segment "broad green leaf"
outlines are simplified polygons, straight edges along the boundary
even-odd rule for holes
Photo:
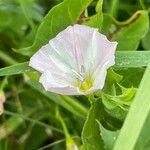
[[[130,108],[129,112],[122,128],[115,145],[114,150],[134,150],[137,144],[138,139],[140,138],[140,134],[142,134],[143,130],[145,123],[146,125],[148,120],[149,122],[148,116],[149,118],[150,106],[150,100],[149,102],[150,96],[149,90],[150,84],[150,77],[149,79],[150,71],[150,64],[149,64],[145,72],[144,76],[142,80],[139,88],[132,104]],[[147,138],[144,135],[143,139]],[[135,149],[138,150],[138,149],[139,148]]]
[[[25,63],[19,63],[15,65],[10,66],[3,68],[0,69],[0,76],[6,76],[19,74],[23,73],[34,70],[28,66],[28,62],[23,62]]]
[[[104,150],[104,144],[100,135],[99,125],[98,124],[97,120],[98,120],[102,119],[104,111],[103,105],[97,100],[97,101],[92,103],[90,108],[89,113],[85,122],[82,132],[82,139],[83,145],[82,149],[85,150]]]
[[[141,38],[142,39],[148,31],[149,27],[149,21],[148,12],[143,10],[144,11],[137,11],[131,18],[124,22],[120,22],[116,21],[113,23],[115,23],[115,27],[114,31],[110,33],[110,37],[113,41],[114,40],[118,41],[118,45],[117,50],[136,50],[139,44]]]
[[[108,34],[109,36],[109,31],[111,28],[111,27],[113,20],[112,16],[106,13],[103,13],[103,19],[102,28],[101,32],[109,37]]]
[[[42,46],[47,43],[50,39],[56,36],[59,32],[63,30],[70,25],[76,24],[78,20],[83,11],[85,10],[92,0],[73,0],[75,1],[68,0],[64,0],[63,2],[56,6],[52,8],[44,18],[41,24],[38,29],[37,34],[35,38],[35,40],[32,46],[30,47],[24,48],[17,51],[18,52],[22,54],[30,56],[34,53]]]
[[[121,22],[120,22],[116,20],[111,16],[108,14],[104,14],[103,17],[102,33],[107,34],[107,37],[110,39],[118,41],[117,51],[118,50],[123,50],[121,51],[128,50],[136,50],[138,46],[141,39],[145,36],[148,31],[149,27],[149,21],[148,12],[143,10],[139,11],[137,11],[132,17],[125,21]]]
[[[60,105],[65,108],[69,111],[76,115],[81,117],[85,117],[87,113],[87,109],[74,98],[72,98],[68,96],[59,95],[54,93],[48,92],[46,92],[42,86],[38,81],[32,80],[27,80],[26,83],[36,90],[38,91],[55,103]]]

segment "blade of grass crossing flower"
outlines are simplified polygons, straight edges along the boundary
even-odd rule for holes
[[[150,85],[150,63],[147,68],[136,95],[132,105],[130,109],[124,124],[122,128],[118,138],[115,145],[114,150],[134,150],[141,133],[143,132],[144,125],[147,124],[146,120],[147,120],[150,110],[150,95],[149,91]],[[142,138],[145,139],[145,137]]]
[[[117,51],[116,54],[116,62],[114,66],[115,68],[124,67],[131,68],[142,67],[147,66],[147,65],[150,60],[150,51]],[[34,71],[33,70],[32,68],[28,66],[28,62],[22,62],[24,63],[19,63],[14,65],[3,68],[0,69],[0,76],[7,76],[11,75],[20,74],[30,71]]]

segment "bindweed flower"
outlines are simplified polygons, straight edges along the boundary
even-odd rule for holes
[[[57,36],[49,41],[49,43],[42,47],[31,57],[29,65],[37,70],[42,73],[41,78],[40,76],[40,81],[46,90],[49,91],[65,95],[86,95],[91,93],[99,89],[102,89],[104,85],[107,72],[107,70],[110,66],[114,65],[115,61],[114,62],[115,57],[114,55],[117,44],[117,42],[110,42],[106,37],[106,36],[98,32],[98,29],[92,28],[84,25],[80,25],[76,24],[77,25],[67,27],[64,31],[60,32]]]
[[[4,107],[3,109],[3,105],[5,101],[5,97],[4,92],[0,91],[0,115],[2,115]]]

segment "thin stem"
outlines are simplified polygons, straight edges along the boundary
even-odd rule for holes
[[[60,108],[56,107],[56,116],[58,120],[59,120],[61,124],[66,137],[66,139],[70,138],[70,134],[69,133],[66,125],[65,122],[62,117],[59,111],[59,109]]]
[[[37,120],[35,120],[26,116],[25,115],[12,112],[8,111],[5,110],[4,113],[5,114],[12,116],[17,116],[22,118],[26,120],[27,121],[31,121],[29,122],[35,123],[46,128],[50,128],[52,130],[56,131],[60,133],[63,133],[63,131],[54,127],[49,125]]]
[[[62,139],[60,140],[59,140],[55,142],[49,144],[38,149],[39,150],[43,150],[51,147],[60,143],[64,142],[66,139]]]

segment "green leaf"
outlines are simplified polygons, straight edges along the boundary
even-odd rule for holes
[[[97,120],[103,119],[102,118],[104,111],[103,105],[98,101],[91,103],[91,109],[90,107],[89,113],[84,125],[82,133],[82,137],[83,147],[82,149],[87,150],[103,150],[104,148],[104,144],[100,135],[99,125],[98,124]]]
[[[128,87],[132,87],[132,86],[136,88],[138,88],[139,85],[144,73],[145,69],[144,67],[140,67],[138,68],[122,68],[116,69],[116,72],[123,76],[123,77],[120,83],[122,86]]]
[[[34,70],[32,68],[28,66],[28,62],[23,62],[25,63],[19,63],[15,65],[10,66],[0,69],[0,76],[6,76],[19,74],[23,73]]]
[[[116,92],[118,88],[118,87],[114,86],[111,87],[113,87],[115,92],[112,92],[114,93],[110,95],[104,92],[102,92],[102,101],[104,105],[107,108],[105,109],[107,113],[111,115],[113,117],[123,121],[125,118],[132,101],[135,95],[136,91],[136,89],[132,87],[130,88],[125,88],[119,85],[119,92],[120,91],[122,92],[118,94],[115,94],[118,92]]]
[[[116,24],[115,29],[112,33],[111,32],[109,39],[110,37],[113,41],[114,40],[118,41],[118,45],[117,50],[136,50],[139,44],[141,38],[142,39],[148,31],[149,27],[149,21],[148,12],[143,10],[144,11],[137,11],[131,18],[124,22],[117,22],[119,21],[113,22]]]
[[[148,12],[143,10],[139,11],[137,11],[132,17],[125,21],[121,22],[120,22],[116,20],[111,16],[108,14],[104,14],[103,17],[102,33],[107,34],[108,38],[114,40],[118,41],[117,51],[118,50],[136,50],[138,46],[141,39],[145,36],[148,31],[149,27],[149,21]]]
[[[101,32],[106,35],[108,36],[109,32],[110,29],[112,24],[113,20],[112,16],[106,13],[103,13],[103,19],[102,28]]]
[[[68,0],[64,0],[63,2],[56,6],[52,8],[44,18],[40,26],[39,26],[35,40],[32,46],[26,48],[20,49],[16,52],[18,52],[22,54],[30,56],[34,53],[42,46],[47,43],[50,39],[56,36],[59,32],[63,30],[70,25],[76,24],[78,20],[83,11],[85,10],[92,0],[73,0],[75,1]]]
[[[111,131],[106,129],[102,126],[100,122],[98,122],[101,133],[100,133],[102,138],[104,142],[105,147],[104,145],[105,149],[106,150],[112,150],[112,149],[117,138],[119,133],[119,130],[115,131]]]
[[[45,91],[45,90],[39,82],[34,80],[27,80],[26,83],[36,90],[38,91],[55,103],[65,108],[69,111],[76,115],[81,117],[85,117],[87,113],[87,109],[74,98],[67,96],[60,95],[53,93]]]
[[[118,74],[115,72],[114,71],[112,68],[110,68],[107,70],[107,74],[105,84],[103,88],[103,92],[106,92],[111,94],[112,95],[116,94],[114,93],[115,91],[114,90],[114,86],[115,84],[120,82],[121,81],[123,76],[122,76],[119,74]]]
[[[150,77],[149,79],[150,71],[150,64],[149,64],[146,70],[143,78],[134,100],[130,108],[129,112],[122,128],[118,138],[115,145],[114,150],[134,150],[138,140],[140,137],[140,135],[143,131],[144,125],[148,122],[146,122],[149,116],[150,108],[150,100],[149,102],[150,96],[149,90],[150,84]],[[144,135],[143,139],[147,138]],[[138,150],[138,149],[139,148],[135,149]],[[143,149],[142,147],[141,149]]]

